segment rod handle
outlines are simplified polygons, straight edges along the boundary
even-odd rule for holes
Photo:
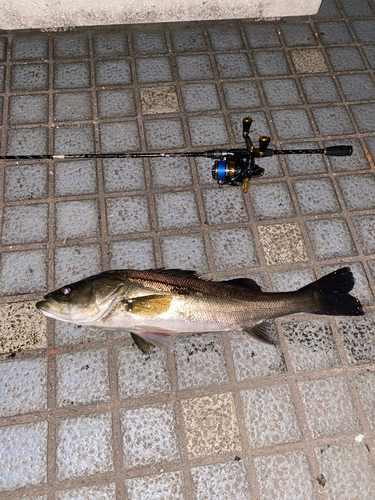
[[[330,156],[351,156],[353,151],[353,147],[350,145],[339,145],[337,146],[332,146],[325,148],[325,155]]]

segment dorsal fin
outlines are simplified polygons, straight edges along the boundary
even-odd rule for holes
[[[227,280],[223,283],[226,283],[243,288],[247,288],[257,292],[262,292],[262,290],[260,286],[253,280],[248,278],[235,278],[237,279]]]
[[[199,279],[200,277],[199,275],[196,271],[192,270],[171,269],[161,268],[157,268],[155,269],[150,269],[147,271],[151,272],[158,273],[171,276],[175,276],[183,278]]]

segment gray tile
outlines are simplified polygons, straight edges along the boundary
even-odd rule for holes
[[[264,80],[262,83],[266,96],[269,106],[276,106],[296,104],[301,104],[302,102],[300,94],[294,80],[290,79],[282,79],[278,80]]]
[[[350,134],[355,132],[349,116],[345,108],[341,106],[333,107],[315,108],[312,111],[313,115],[321,135],[337,135]]]
[[[152,476],[147,476],[126,480],[125,484],[128,500],[185,500],[184,492],[183,477],[182,470],[169,473],[159,474]]]
[[[36,163],[28,165],[5,165],[4,197],[4,201],[19,201],[36,199],[47,198],[48,190],[47,178],[48,174],[48,168],[46,164],[40,163]]]
[[[65,490],[56,492],[55,497],[56,500],[116,500],[116,483],[110,483],[108,484],[99,485],[84,487],[82,488]]]
[[[363,20],[354,21],[351,23],[353,27],[357,37],[360,42],[375,42],[375,21],[372,19],[367,19]],[[372,17],[374,14],[372,11]]]
[[[343,71],[360,70],[366,68],[364,63],[358,50],[355,46],[348,46],[346,47],[338,47],[327,49],[327,53],[328,55],[334,70],[337,71]]]
[[[217,51],[224,50],[237,50],[243,48],[243,44],[240,32],[238,28],[224,27],[220,27],[216,28],[209,28],[208,32],[212,48]]]
[[[170,32],[174,49],[178,53],[182,53],[192,51],[202,51],[206,50],[206,44],[204,34],[201,29],[197,28],[198,29],[181,29]]]
[[[226,105],[228,109],[239,108],[245,108],[250,109],[254,107],[262,107],[262,102],[258,90],[257,86],[255,82],[243,81],[245,82],[229,82],[222,84],[225,97]]]
[[[84,327],[80,325],[75,325],[71,323],[55,321],[55,327],[54,340],[56,346],[71,344],[81,344],[100,341],[105,341],[107,337],[105,331],[95,327]]]
[[[370,270],[371,274],[374,280],[375,278],[375,261],[373,260],[368,260],[367,263]]]
[[[56,359],[56,405],[61,408],[62,407],[84,404],[91,404],[110,401],[108,354],[107,349],[95,349],[61,354],[57,354]]]
[[[224,230],[210,231],[210,237],[216,268],[219,271],[223,271],[229,269],[238,269],[258,266],[258,260],[255,248],[255,244],[252,233],[249,229],[224,229]]]
[[[176,59],[178,72],[181,80],[212,79],[213,78],[213,74],[209,57],[206,53],[201,55],[179,56]]]
[[[5,84],[5,77],[6,71],[5,66],[0,66],[0,92],[4,92]]]
[[[58,35],[53,37],[53,57],[56,59],[72,59],[85,58],[89,57],[89,47],[87,35],[82,34],[78,35]]]
[[[146,32],[142,32],[136,33],[132,35],[133,49],[135,54],[140,54],[144,55],[149,54],[168,53],[168,49],[166,43],[165,36],[163,32]]]
[[[208,183],[212,185],[216,185],[216,181],[213,179],[212,175],[212,171],[213,163],[211,159],[206,158],[202,157],[203,158],[194,158],[194,160],[198,174],[198,176],[200,184],[206,184]]]
[[[219,333],[205,333],[205,334],[190,336],[186,338],[180,338],[174,339],[174,343],[175,347],[174,352],[177,374],[179,390],[218,385],[229,383],[229,377],[226,364],[221,334]]]
[[[375,177],[372,173],[367,175],[361,175],[341,176],[337,177],[338,183],[342,193],[348,211],[373,209],[375,206]]]
[[[82,161],[73,161],[55,162],[54,178],[55,180],[55,196],[68,196],[86,194],[93,194],[97,193],[97,182],[96,165],[95,160],[84,160]]]
[[[91,86],[90,64],[87,62],[78,62],[74,63],[59,63],[55,64],[54,69],[54,89],[60,89],[64,88],[68,89],[72,88],[89,87]]]
[[[152,182],[153,188],[178,187],[190,186],[192,183],[192,178],[189,160],[186,158],[177,157],[179,158],[155,158],[150,160]]]
[[[248,438],[251,446],[257,448],[265,446],[296,442],[301,439],[301,434],[298,425],[294,407],[288,385],[281,385],[268,388],[261,388],[241,391],[243,403],[245,419],[245,423],[248,434]]]
[[[159,228],[163,230],[170,229],[175,229],[183,227],[192,227],[200,225],[200,221],[198,209],[193,191],[183,192],[161,193],[154,194],[158,224]]]
[[[103,123],[99,126],[101,149],[102,153],[111,153],[131,151],[136,151],[140,149],[140,142],[138,130],[138,125],[136,121],[131,121],[127,122],[119,122]]]
[[[209,83],[199,83],[197,84],[192,84],[182,85],[181,88],[185,110],[188,112],[200,111],[217,110],[221,107],[215,84]]]
[[[77,245],[73,246],[66,246],[55,248],[55,287],[57,287],[80,280],[88,276],[96,274],[102,271],[101,254],[101,250],[100,245]]]
[[[301,213],[303,215],[308,215],[341,212],[341,208],[334,189],[331,179],[327,177],[318,179],[310,179],[298,180],[293,183]]]
[[[319,34],[321,40],[323,44],[328,45],[337,44],[352,43],[353,41],[352,37],[347,27],[345,22],[341,21],[329,21],[327,22],[321,22],[317,23],[317,30]]]
[[[208,264],[206,254],[204,241],[202,235],[198,233],[186,235],[176,235],[168,237],[164,237],[161,241],[161,248],[163,261],[163,265],[167,268],[192,269],[201,272],[208,272]]]
[[[134,344],[130,346],[121,346],[116,349],[118,392],[120,399],[127,399],[156,394],[171,393],[171,388],[170,377],[168,372],[167,363],[167,354],[165,350],[156,347],[150,354],[145,354]]]
[[[297,109],[293,110],[285,110],[273,111],[272,115],[277,132],[280,139],[292,139],[313,137],[314,133],[312,129],[309,117],[304,109]]]
[[[0,428],[0,448],[1,452],[0,471],[0,492],[10,491],[29,486],[35,486],[47,483],[47,421],[39,422]]]
[[[375,99],[375,85],[371,78],[368,74],[353,74],[349,75],[345,75],[337,76],[347,100],[350,101],[366,99]]]
[[[132,89],[124,89],[122,90],[104,90],[98,92],[98,103],[99,117],[103,119],[108,118],[114,118],[130,116],[136,116],[136,106],[134,98],[134,93]]]
[[[370,103],[368,104],[360,104],[351,106],[352,111],[360,132],[375,132],[375,126],[373,118],[375,110],[375,103]]]
[[[364,52],[368,62],[371,68],[374,69],[375,67],[375,46],[373,45],[369,45],[367,46],[363,46],[362,48]]]
[[[153,239],[138,239],[134,240],[118,241],[111,243],[109,247],[110,255],[110,268],[113,269],[151,269],[156,267],[155,260]]]
[[[95,64],[96,84],[101,86],[108,85],[114,86],[115,85],[126,85],[132,83],[132,78],[130,64],[129,60],[110,60],[108,61],[97,61]]]
[[[362,372],[354,375],[354,378],[356,385],[365,414],[370,424],[372,430],[375,428],[375,396],[374,392],[375,384],[375,372]]]
[[[374,342],[375,320],[374,313],[368,312],[364,317],[358,318],[340,318],[336,319],[337,327],[343,342],[348,362],[352,365],[364,363],[373,363],[375,360],[375,346]]]
[[[2,245],[23,244],[39,242],[45,242],[48,238],[48,204],[34,204],[32,205],[18,205],[5,207],[3,211],[2,240]]]
[[[0,296],[40,292],[46,291],[47,283],[47,258],[45,250],[28,250],[30,251],[3,252],[0,257],[1,261],[0,282]]]
[[[48,90],[49,85],[48,78],[49,69],[47,64],[31,64],[25,65],[13,65],[11,68],[11,78],[10,87],[11,91],[31,91]]]
[[[54,154],[85,154],[94,152],[94,129],[92,125],[70,125],[66,126],[58,126],[54,128]]]
[[[373,160],[374,162],[375,156],[375,136],[367,136],[369,137],[365,137],[365,142],[368,149]]]
[[[341,257],[357,255],[357,251],[354,244],[353,240],[345,220],[340,218],[332,218],[334,219],[310,220],[305,222],[310,241],[317,259],[320,260]]]
[[[74,93],[68,93],[54,94],[54,114],[53,119],[56,121],[73,121],[88,120],[92,119],[92,103],[91,101],[92,97],[91,93],[86,92]]]
[[[171,118],[169,119],[162,119],[148,120],[144,122],[144,126],[145,130],[147,147],[152,150],[157,149],[161,150],[175,148],[183,148],[186,146],[182,126],[181,120]]]
[[[276,182],[278,183],[251,184],[249,191],[254,214],[256,220],[262,220],[292,217],[296,215],[292,200],[289,191],[287,184],[284,182]]]
[[[315,370],[332,368],[341,365],[340,360],[329,324],[324,322],[316,321],[309,322],[305,321],[282,323],[282,329],[288,344],[288,348],[294,371],[299,372],[303,372]]]
[[[145,83],[169,82],[173,80],[169,59],[166,57],[158,57],[160,58],[140,59],[136,59],[136,67],[137,77],[138,83],[144,84]]]
[[[352,497],[365,498],[372,498],[375,494],[374,467],[370,459],[368,449],[364,443],[329,445],[315,448],[315,452],[318,462],[319,469],[321,473],[320,477],[324,479],[325,485],[325,490],[332,500],[348,500]],[[353,478],[348,483],[348,477]]]
[[[5,37],[0,37],[0,60],[2,61],[6,59],[7,42],[7,38]]]
[[[13,61],[36,60],[48,59],[48,38],[41,36],[33,36],[27,35],[25,36],[17,36],[13,39],[12,44],[12,54],[11,56]]]
[[[215,54],[215,59],[218,72],[220,78],[241,78],[248,77],[253,75],[250,65],[248,57],[246,53],[240,52],[241,53],[227,54]]]
[[[149,210],[146,196],[125,196],[127,197],[107,198],[106,201],[106,205],[108,232],[110,235],[125,234],[135,232],[143,232],[152,230],[151,229]]]
[[[333,102],[341,100],[340,96],[338,92],[333,79],[329,76],[312,76],[310,77],[302,77],[300,80],[302,86],[308,103]]]
[[[95,200],[87,200],[83,201],[77,201],[59,202],[55,204],[56,214],[56,239],[61,240],[72,238],[87,238],[100,236],[99,209],[98,202]]]
[[[218,224],[240,222],[244,222],[249,220],[247,211],[243,195],[239,189],[231,189],[230,187],[226,189],[218,189],[216,188],[202,191],[202,194],[205,207],[206,219],[209,224],[213,225]]]
[[[112,159],[107,159],[103,160],[104,187],[106,192],[128,191],[137,190],[142,190],[146,188],[144,172],[142,159],[135,159],[116,158]]]
[[[261,160],[260,165],[260,166],[265,169],[263,176],[264,179],[280,177],[284,177],[284,173],[281,164],[281,162],[277,155],[272,156],[274,157],[267,157],[266,161],[263,163]]]
[[[286,42],[287,46],[304,46],[317,45],[317,43],[314,35],[309,24],[281,24],[281,31],[283,35]]]
[[[281,46],[276,27],[271,24],[263,25],[256,24],[252,24],[244,27],[249,45],[254,48],[264,48],[277,47]]]
[[[188,122],[192,145],[194,146],[215,145],[221,145],[229,142],[229,139],[224,119],[221,115],[216,115],[212,116],[197,116],[188,118]]]
[[[278,498],[283,499],[292,498],[295,500],[315,500],[316,497],[314,492],[313,481],[307,457],[303,451],[296,451],[283,454],[279,454],[256,457],[254,460],[256,475],[258,481],[261,494],[261,498]]]
[[[261,76],[284,75],[290,74],[290,70],[287,61],[283,52],[281,51],[260,51],[253,54],[258,74]]]
[[[13,125],[40,123],[46,123],[48,120],[48,96],[45,94],[38,94],[40,95],[18,96],[11,96],[9,100],[9,123]]]
[[[353,146],[353,152],[351,156],[347,157],[337,157],[329,156],[328,158],[332,168],[333,172],[342,172],[362,170],[369,170],[370,166],[367,158],[364,152],[361,144],[358,139],[354,138],[348,139],[338,139],[331,141],[324,141],[324,147],[348,143]]]
[[[375,252],[375,215],[367,215],[354,217],[352,219],[353,224],[358,235],[359,241],[361,245],[363,253],[367,255],[371,254]]]
[[[237,500],[246,500],[250,498],[250,492],[249,481],[244,461],[240,460],[232,462],[220,463],[192,468],[190,472],[193,482],[194,494],[194,498],[198,500],[212,500],[216,499],[225,500],[230,500],[234,498]]]
[[[2,381],[2,390],[0,394],[0,413],[1,417],[6,417],[15,415],[39,412],[47,409],[47,363],[46,358],[36,358],[34,359],[13,360],[0,363],[0,377]]]
[[[264,112],[253,112],[248,111],[247,114],[243,113],[234,113],[230,115],[230,120],[234,136],[235,142],[240,143],[244,146],[244,139],[242,133],[242,121],[244,117],[250,115],[253,120],[250,131],[250,135],[254,138],[258,137],[262,135],[266,135],[270,136],[271,132],[268,124],[266,116]]]
[[[56,437],[57,446],[56,451],[56,475],[58,481],[84,477],[111,472],[114,470],[113,460],[112,437],[112,414],[108,412],[106,413],[93,414],[72,418],[62,419],[57,422]]]
[[[315,281],[316,277],[312,269],[308,268],[304,268],[300,269],[296,269],[284,271],[278,271],[270,272],[269,275],[272,286],[272,290],[276,292],[285,292],[299,289],[313,281]]]
[[[100,33],[93,35],[93,45],[95,57],[102,58],[115,58],[128,55],[128,46],[127,37],[125,33]]]
[[[373,16],[374,13],[369,4],[366,0],[358,0],[355,5],[349,0],[341,0],[341,4],[345,13],[349,16],[355,16],[353,17],[364,16]]]
[[[128,409],[121,409],[120,413],[122,432],[122,440],[124,456],[124,469],[132,469],[138,467],[168,462],[175,462],[180,460],[180,456],[175,425],[176,427],[174,412],[172,403],[168,402],[151,406],[146,406]]]

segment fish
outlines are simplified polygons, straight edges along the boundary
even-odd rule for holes
[[[142,352],[149,352],[155,346],[173,350],[173,336],[182,333],[196,333],[237,330],[246,332],[258,341],[268,344],[277,344],[269,320],[297,313],[342,316],[358,316],[364,314],[361,302],[349,293],[354,288],[354,277],[349,267],[343,267],[295,291],[283,292],[264,292],[254,280],[246,278],[238,278],[225,281],[215,281],[204,279],[194,271],[161,268],[152,270],[109,270],[62,287],[45,295],[43,300],[37,302],[35,307],[47,317],[80,325],[128,331]]]

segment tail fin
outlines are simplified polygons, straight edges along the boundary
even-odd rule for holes
[[[360,301],[348,293],[354,288],[354,277],[349,267],[345,267],[337,270],[302,288],[314,290],[317,301],[317,310],[313,313],[318,314],[346,316],[355,316],[364,315]]]

